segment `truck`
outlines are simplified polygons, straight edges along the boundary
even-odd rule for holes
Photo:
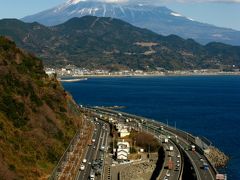
[[[208,170],[209,168],[209,167],[208,163],[204,162],[203,163],[203,168],[204,170]]]
[[[93,168],[90,173],[90,180],[94,180],[95,178],[95,171],[94,173]]]
[[[195,145],[191,145],[191,150],[194,151],[195,151]]]
[[[169,151],[168,154],[169,157],[173,157],[174,155],[174,151]]]
[[[173,151],[173,146],[169,146],[169,151]]]
[[[168,169],[171,170],[173,169],[173,162],[174,161],[170,160],[168,162]]]
[[[227,175],[225,174],[216,174],[216,180],[227,180]]]

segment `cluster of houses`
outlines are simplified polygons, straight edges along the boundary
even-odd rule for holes
[[[123,160],[127,160],[128,158],[129,153],[130,155],[130,146],[129,142],[125,141],[123,140],[125,139],[120,139],[117,143],[117,149],[115,149],[115,151],[117,159],[118,160],[122,161]],[[116,123],[115,126],[120,138],[123,138],[130,135],[131,128],[125,125],[126,124]]]
[[[130,135],[131,130],[135,129],[135,128],[128,126],[124,123],[121,123],[111,117],[110,119],[109,117],[109,122],[114,125],[117,131],[120,138],[118,139],[117,146],[118,147],[113,150],[114,154],[115,153],[117,161],[124,161],[128,160],[128,156],[130,153],[130,143],[125,140],[124,138]],[[144,149],[140,149],[140,152],[143,153],[144,151]],[[128,122],[131,120],[127,119],[126,118],[126,122]]]

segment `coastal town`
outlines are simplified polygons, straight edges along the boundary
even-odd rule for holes
[[[163,69],[159,67],[152,71],[134,70],[132,69],[130,70],[112,71],[104,69],[98,69],[92,70],[85,68],[78,67],[70,64],[63,67],[58,68],[50,67],[52,68],[48,67],[45,68],[45,72],[49,75],[56,74],[58,78],[67,77],[117,77],[138,76],[178,76],[199,75],[240,75],[240,69],[235,67],[235,66],[230,70],[211,69],[207,69],[185,70],[176,70],[172,71]]]

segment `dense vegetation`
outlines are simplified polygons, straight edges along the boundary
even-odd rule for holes
[[[78,113],[76,106],[73,101],[63,89],[54,77],[50,78],[44,73],[42,62],[34,56],[26,53],[16,47],[15,43],[3,37],[0,37],[0,126],[0,179],[37,179],[41,177],[46,177],[51,171],[78,128],[81,127],[81,119]]]
[[[132,131],[129,137],[131,139],[132,139],[135,145],[142,148],[147,152],[158,152],[160,147],[161,147],[161,146],[158,139],[156,138],[152,135],[144,132],[140,132]]]
[[[37,23],[24,23],[18,20],[9,19],[0,21],[0,34],[8,36],[15,40],[18,45],[23,48],[35,53],[44,60],[45,65],[57,65],[74,64],[81,67],[86,67],[92,69],[96,69],[103,68],[112,70],[127,69],[132,69],[153,70],[158,67],[173,70],[210,68],[231,69],[234,64],[237,68],[240,64],[240,47],[227,45],[219,43],[211,43],[203,46],[190,39],[186,40],[174,35],[166,36],[162,36],[145,29],[138,28],[131,25],[120,20],[109,18],[100,18],[89,16],[79,18],[74,18],[61,25],[50,27],[46,27]]]

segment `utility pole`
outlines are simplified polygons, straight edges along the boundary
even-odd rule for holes
[[[148,143],[148,158],[150,161],[150,145]]]

